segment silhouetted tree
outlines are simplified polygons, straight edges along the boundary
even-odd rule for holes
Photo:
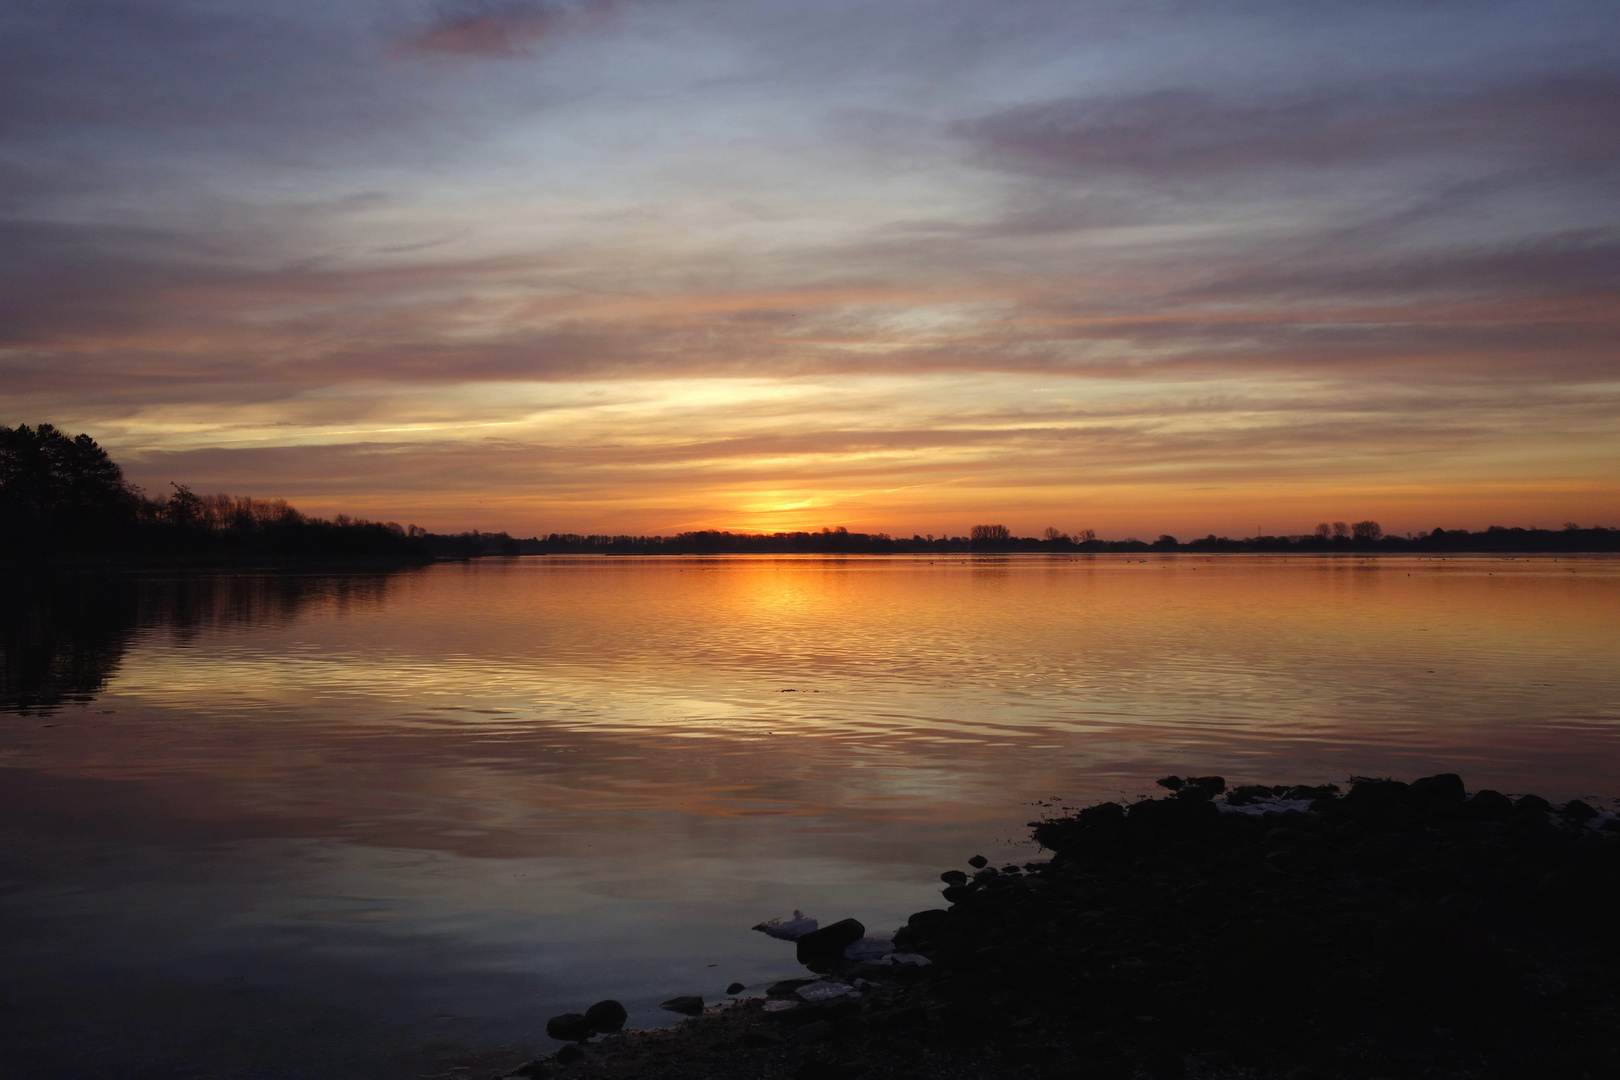
[[[134,524],[140,503],[139,494],[125,483],[121,470],[88,434],[69,437],[53,426],[44,423],[32,428],[25,424],[14,428],[0,426],[0,548],[19,554],[30,551],[51,553],[102,546],[127,532]]]
[[[306,518],[284,501],[218,494],[201,497],[184,485],[172,484],[173,492],[163,499],[149,499],[124,481],[122,471],[88,434],[70,437],[48,423],[36,426],[0,427],[0,556],[35,560],[68,557],[159,558],[168,561],[255,559],[429,561],[431,556],[421,542],[408,539],[398,525],[351,520],[342,514],[334,522]]]
[[[1369,543],[1378,541],[1383,535],[1381,527],[1378,522],[1371,520],[1364,520],[1353,524],[1353,537],[1356,541]]]
[[[1351,535],[1351,530],[1349,525],[1345,522],[1339,521],[1332,524],[1332,532],[1334,539],[1348,539]]]
[[[1005,525],[995,524],[993,525],[976,525],[971,528],[970,537],[972,541],[1005,541],[1011,538],[1010,530]]]
[[[1333,528],[1329,523],[1321,522],[1315,528],[1314,535],[1319,539],[1325,541],[1330,539],[1334,534]]]

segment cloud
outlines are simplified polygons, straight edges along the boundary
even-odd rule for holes
[[[584,0],[571,4],[525,0],[447,0],[438,4],[429,23],[407,34],[400,44],[403,52],[489,58],[511,58],[527,55],[532,46],[545,39],[595,26],[610,18],[620,6],[620,0]]]
[[[1170,88],[1132,96],[1071,97],[1012,108],[954,124],[951,132],[969,145],[979,164],[1061,178],[1124,175],[1182,181],[1274,170],[1324,170],[1385,162],[1391,159],[1477,153],[1531,155],[1538,163],[1556,160],[1611,168],[1620,163],[1620,79],[1608,74],[1559,75],[1464,93],[1437,90],[1379,91],[1366,87],[1269,98]]]

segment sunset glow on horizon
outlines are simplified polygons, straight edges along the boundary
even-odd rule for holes
[[[298,0],[269,9],[221,0],[162,0],[146,5],[19,0],[0,19],[0,423],[49,423],[98,438],[136,484],[285,498],[307,512],[527,534],[820,530],[963,535],[977,522],[1138,537],[1307,533],[1318,521],[1376,519],[1388,531],[1620,522],[1620,8],[1582,3],[1207,5],[1033,2],[992,8],[947,0],[879,5],[666,0]]]

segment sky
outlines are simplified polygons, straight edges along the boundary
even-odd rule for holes
[[[1620,524],[1620,5],[1580,2],[1052,2],[684,0],[10,0],[0,10],[0,424],[49,422],[97,437],[140,486],[287,498],[302,509],[455,529],[665,534],[701,528],[963,534],[976,522],[1117,536],[1298,533],[1321,521],[1375,519],[1388,531],[1505,525]]]

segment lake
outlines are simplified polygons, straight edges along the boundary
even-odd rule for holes
[[[978,852],[999,861],[1035,858],[1025,823],[1068,806],[1147,793],[1164,773],[1220,773],[1235,782],[1343,782],[1350,776],[1461,772],[1470,786],[1614,803],[1620,778],[1620,559],[1179,557],[530,558],[453,563],[389,574],[148,574],[6,579],[0,693],[0,1076],[448,1076],[553,1049],[544,1020],[610,995],[626,1003],[635,1027],[672,1022],[658,1001],[797,975],[791,947],[748,928],[799,908],[825,922],[850,915],[885,933],[939,900],[937,875]]]

